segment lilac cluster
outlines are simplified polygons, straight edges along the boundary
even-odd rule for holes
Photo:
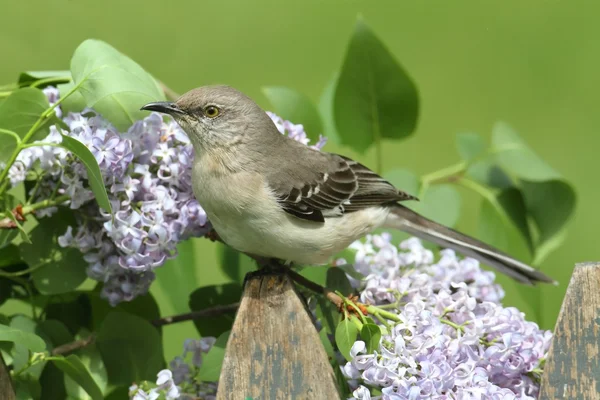
[[[182,355],[176,357],[170,364],[168,369],[162,370],[158,373],[155,387],[149,388],[149,384],[145,382],[138,386],[137,384],[132,385],[129,390],[129,395],[132,400],[151,400],[158,399],[162,393],[167,400],[177,399],[182,400],[204,399],[205,400],[215,400],[216,396],[217,384],[212,382],[201,382],[196,378],[202,364],[204,354],[208,353],[217,339],[213,337],[206,337],[199,340],[189,339],[184,342],[184,350]]]
[[[165,400],[170,400],[181,399],[181,393],[179,388],[174,381],[172,372],[168,369],[159,371],[157,375],[156,386],[150,389],[139,387],[136,383],[129,387],[129,395],[132,400],[158,400],[163,394]]]
[[[500,302],[504,294],[502,290],[494,281],[494,274],[480,269],[477,261],[469,258],[459,259],[452,250],[442,250],[438,261],[415,237],[402,242],[398,248],[391,243],[390,234],[369,236],[365,241],[354,243],[351,247],[356,250],[355,268],[367,277],[361,284],[361,302],[379,305],[391,305],[399,320],[391,323],[388,334],[382,336],[378,349],[367,354],[365,342],[359,340],[354,343],[351,353],[352,359],[341,368],[354,389],[354,399],[415,399],[536,399],[539,388],[539,376],[552,336],[551,332],[540,330],[536,323],[525,321],[524,314],[511,307],[503,307]]]
[[[78,113],[63,114],[59,106],[55,112],[69,128],[69,133],[56,126],[50,127],[50,135],[41,141],[49,145],[31,147],[23,150],[9,171],[9,179],[13,186],[25,180],[28,172],[37,164],[43,172],[40,182],[30,194],[35,201],[54,198],[58,195],[66,195],[70,198],[66,203],[75,211],[78,224],[69,228],[58,240],[62,247],[74,247],[80,250],[89,264],[87,271],[90,278],[103,282],[102,296],[114,305],[146,293],[154,277],[153,269],[162,265],[176,255],[178,243],[190,237],[202,236],[211,229],[206,214],[193,196],[191,174],[193,159],[193,149],[187,136],[173,120],[154,113],[132,125],[126,133],[120,133],[106,120],[91,109]],[[68,151],[54,145],[62,141],[62,133],[77,139],[89,148],[99,165],[112,207],[113,216],[98,208],[88,184],[86,170]],[[301,126],[291,124],[270,113],[281,133],[307,144],[308,140]],[[49,87],[44,90],[51,103],[56,102],[59,94],[55,88]],[[57,209],[53,207],[38,211],[37,217],[49,216]],[[325,142],[322,137],[316,147],[321,148]]]

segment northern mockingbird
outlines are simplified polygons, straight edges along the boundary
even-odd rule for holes
[[[399,203],[416,198],[399,190],[365,166],[346,157],[312,149],[280,133],[268,115],[251,99],[236,89],[226,86],[205,86],[187,92],[174,102],[156,102],[147,104],[141,109],[170,114],[188,135],[194,148],[193,185],[194,193],[216,231],[226,243],[239,251],[262,257],[274,258],[303,265],[325,264],[334,254],[348,247],[351,243],[379,227],[399,229],[426,240],[475,258],[524,283],[555,282],[539,271],[482,242],[430,220]]]

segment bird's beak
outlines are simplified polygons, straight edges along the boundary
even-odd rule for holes
[[[161,102],[155,102],[149,103],[140,108],[142,109],[140,110],[154,111],[171,115],[178,114],[185,114],[185,112],[180,109],[174,102],[163,101]]]

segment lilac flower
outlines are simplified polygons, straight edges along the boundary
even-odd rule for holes
[[[168,400],[173,400],[181,398],[180,388],[174,383],[172,373],[169,369],[159,371],[157,375],[156,386],[147,391],[134,384],[129,389],[129,395],[132,400],[155,400],[161,398]],[[164,398],[160,396],[164,394]]]
[[[200,382],[196,380],[196,375],[202,365],[202,359],[204,354],[209,352],[216,341],[215,337],[206,337],[199,340],[189,339],[184,342],[184,346],[183,354],[174,358],[169,364],[169,369],[172,374],[174,384],[178,385],[181,390],[181,399],[185,399],[200,398],[210,400],[215,399],[217,384],[213,382]]]
[[[162,266],[167,260],[176,256],[178,243],[191,237],[202,236],[210,230],[210,224],[204,211],[193,196],[191,173],[194,155],[192,146],[184,131],[171,119],[155,113],[135,123],[124,133],[120,133],[106,120],[91,109],[86,109],[81,113],[69,113],[63,117],[61,109],[56,107],[57,114],[69,128],[69,133],[54,125],[43,142],[60,144],[63,135],[69,135],[87,146],[98,162],[113,210],[113,216],[98,208],[88,182],[85,167],[64,148],[49,146],[30,147],[22,151],[9,171],[8,177],[13,186],[24,181],[28,173],[36,164],[43,171],[43,177],[35,192],[30,193],[35,202],[57,195],[69,195],[68,206],[74,210],[78,224],[69,228],[59,240],[60,245],[78,248],[84,255],[84,259],[89,263],[87,271],[89,277],[103,282],[102,296],[114,305],[146,293],[154,277],[153,269]],[[302,126],[285,121],[273,114],[269,114],[282,133],[305,144],[309,142]],[[59,93],[54,87],[43,89],[52,105],[58,100]],[[56,207],[38,210],[38,217],[52,215]],[[321,148],[326,142],[322,136],[315,148]]]
[[[502,306],[500,302],[505,293],[494,281],[494,274],[480,269],[477,261],[469,258],[459,259],[452,250],[442,250],[436,263],[431,251],[424,248],[418,239],[412,238],[403,242],[397,247],[392,244],[390,234],[368,236],[365,240],[354,243],[351,247],[356,250],[354,267],[367,277],[361,283],[361,301],[377,305],[392,304],[399,319],[390,327],[373,353],[367,353],[365,342],[357,340],[351,350],[352,360],[343,365],[342,371],[355,389],[352,396],[357,399],[464,399],[535,399],[539,389],[536,375],[548,350],[552,336],[550,332],[540,330],[536,324],[525,320],[524,315],[514,308]],[[379,388],[382,396],[373,396],[368,388]]]

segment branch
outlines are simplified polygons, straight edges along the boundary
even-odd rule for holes
[[[63,355],[86,347],[94,343],[96,339],[95,333],[93,333],[86,338],[77,340],[57,347],[53,349],[51,353],[53,356],[58,355]]]
[[[18,205],[11,211],[6,212],[11,212],[17,221],[22,222],[26,220],[27,215],[35,213],[36,210],[60,205],[66,201],[70,200],[70,196],[66,195],[62,195],[54,199],[47,199],[34,204],[28,205],[29,206]],[[9,217],[4,218],[0,219],[0,229],[14,229],[18,227],[13,220],[13,219]],[[1,213],[0,215],[6,215],[6,213]]]
[[[221,315],[226,313],[235,312],[239,307],[240,303],[237,302],[232,304],[226,305],[220,305],[203,310],[193,311],[189,313],[182,314],[166,317],[161,318],[151,321],[154,326],[158,327],[170,324],[192,320],[204,317],[212,317]]]
[[[286,271],[289,277],[297,283],[316,293],[324,296],[336,306],[340,311],[344,303],[343,299],[338,295],[331,290],[312,281],[306,278],[294,271],[288,268]]]

